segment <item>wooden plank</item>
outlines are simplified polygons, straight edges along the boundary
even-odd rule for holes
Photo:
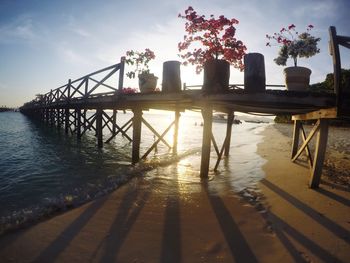
[[[208,105],[202,109],[203,120],[204,122],[203,128],[202,147],[201,159],[200,172],[200,177],[203,178],[208,178],[209,169],[210,161],[211,141],[212,127],[212,107]]]
[[[332,107],[334,108],[322,109],[314,111],[304,114],[294,115],[292,116],[292,120],[305,120],[330,118],[336,118],[337,116],[337,109],[336,107]]]
[[[324,160],[327,145],[328,133],[328,120],[326,119],[320,119],[320,128],[317,137],[315,155],[314,164],[311,175],[309,184],[310,188],[318,188],[320,182],[322,171]]]

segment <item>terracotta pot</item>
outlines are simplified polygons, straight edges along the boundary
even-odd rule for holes
[[[305,67],[300,67],[296,66],[298,67],[288,67],[284,69],[285,79],[287,90],[294,91],[305,91],[309,88],[310,76],[312,71],[309,69]]]
[[[229,87],[230,69],[230,64],[225,60],[209,60],[204,63],[204,78],[202,90],[208,93],[212,93],[223,92],[228,91]]]
[[[139,88],[141,93],[145,93],[152,92],[156,89],[157,83],[158,78],[152,74],[141,74],[138,76],[139,80]]]

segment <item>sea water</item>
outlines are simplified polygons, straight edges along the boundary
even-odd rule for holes
[[[202,137],[202,119],[199,113],[187,112],[182,114],[179,127],[178,148],[179,158],[175,158],[169,149],[164,143],[160,142],[154,151],[150,153],[145,162],[135,166],[130,165],[131,155],[131,144],[126,137],[118,135],[109,143],[104,144],[103,148],[98,148],[94,131],[89,131],[79,140],[72,134],[65,135],[64,131],[32,120],[18,112],[5,112],[0,114],[0,233],[6,229],[83,203],[108,193],[135,176],[155,177],[164,179],[176,177],[182,184],[187,185],[192,189],[196,189],[195,185],[201,184],[199,174]],[[209,181],[213,182],[210,186],[213,191],[226,191],[239,192],[246,189],[252,189],[264,175],[261,167],[265,161],[256,153],[257,145],[262,139],[260,132],[268,125],[263,123],[250,123],[244,122],[239,125],[233,125],[231,141],[230,156],[222,160],[216,171],[212,171],[218,156],[212,146]],[[161,135],[174,119],[174,113],[158,112],[144,112],[143,118],[157,130]],[[158,139],[144,124],[142,130],[141,155]],[[226,131],[226,124],[213,122],[213,134],[219,149],[222,146]],[[120,127],[132,117],[132,112],[119,112],[117,116],[117,122]],[[157,167],[170,166],[175,166],[171,171],[175,174],[170,175]],[[164,139],[172,146],[173,134],[171,129]],[[108,139],[110,135],[106,126],[104,132],[104,140]],[[132,133],[131,128],[128,133],[131,138]]]

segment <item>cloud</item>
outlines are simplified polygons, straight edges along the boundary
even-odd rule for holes
[[[20,15],[15,19],[4,25],[0,25],[0,43],[8,44],[20,41],[29,42],[31,42],[38,38],[38,36],[35,30],[33,19],[30,15]]]

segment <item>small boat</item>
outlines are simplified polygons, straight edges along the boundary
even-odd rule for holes
[[[212,118],[213,122],[227,123],[227,114],[221,113],[215,113]],[[242,122],[240,120],[234,119],[233,122],[233,124],[241,124]]]

